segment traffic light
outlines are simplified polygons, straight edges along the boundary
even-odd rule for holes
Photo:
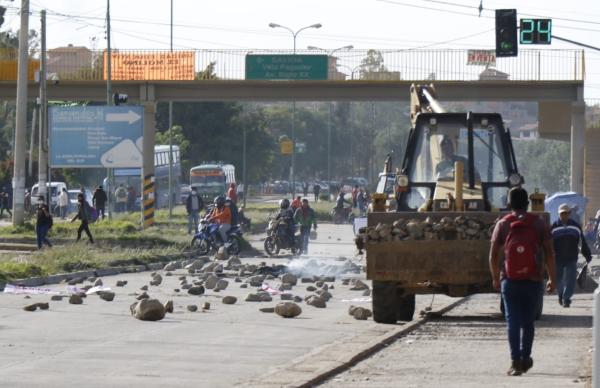
[[[119,106],[121,104],[127,103],[128,97],[128,95],[126,94],[114,93],[113,98],[114,104],[115,106]]]
[[[4,17],[6,10],[6,8],[1,6],[0,7],[0,27],[4,22],[5,21]]]
[[[495,11],[496,45],[496,57],[506,57],[517,56],[518,52],[517,27],[517,13],[516,9],[499,9]]]

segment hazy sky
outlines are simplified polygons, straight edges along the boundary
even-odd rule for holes
[[[296,29],[320,22],[323,28],[303,30],[297,37],[297,47],[304,49],[309,45],[332,49],[347,45],[363,49],[403,49],[421,47],[432,49],[457,48],[495,48],[494,8],[517,8],[519,17],[553,17],[553,34],[600,47],[600,0],[577,0],[569,2],[554,0],[500,1],[483,0],[484,12],[478,17],[479,0],[221,0],[213,1],[191,0],[174,0],[174,48],[246,49],[255,48],[292,49],[292,36],[287,30],[268,28],[270,21]],[[106,0],[31,0],[30,28],[39,29],[39,10],[46,9],[48,13],[48,48],[73,44],[102,49],[106,47],[105,32]],[[122,49],[168,49],[170,38],[170,0],[111,0],[112,47]],[[600,51],[586,50],[586,98],[600,98]],[[20,6],[20,0],[10,1],[0,0],[0,4],[9,6],[2,29],[17,29],[19,20],[16,8]],[[577,49],[577,46],[553,40],[549,49]],[[547,48],[542,46],[529,46],[533,48]]]

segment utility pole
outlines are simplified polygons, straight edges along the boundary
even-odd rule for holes
[[[111,35],[110,20],[110,0],[107,0],[106,22],[107,24],[107,106],[111,105],[112,96],[111,69],[111,38],[110,33]]]
[[[19,35],[18,60],[17,90],[16,97],[16,121],[15,126],[14,149],[13,192],[13,226],[23,225],[24,221],[25,167],[26,134],[27,120],[27,98],[28,76],[28,43],[29,21],[29,0],[22,0],[21,5],[21,17]]]
[[[172,185],[173,153],[172,135],[173,125],[173,102],[169,100],[169,124],[168,122],[169,130],[169,159],[168,182],[168,195],[169,221],[172,217],[173,204]],[[170,52],[173,53],[173,0],[171,0],[170,5],[171,5],[170,36]]]
[[[106,63],[107,69],[107,106],[111,106],[112,96],[112,89],[111,78],[112,74],[111,63],[112,60],[111,55],[111,42],[110,13],[110,0],[107,0],[106,22],[107,24],[107,59]],[[107,172],[107,179],[108,184],[107,191],[107,199],[108,217],[110,221],[112,218],[112,211],[111,207],[112,203],[111,198],[112,193],[115,191],[113,185],[112,169],[108,167]]]
[[[45,201],[51,209],[51,200],[50,195],[46,195],[48,191],[47,188],[47,182],[48,178],[47,173],[48,169],[47,116],[47,73],[46,50],[46,10],[41,10],[41,55],[40,78],[40,111],[39,116],[40,126],[38,143],[38,186],[39,194],[44,196]]]

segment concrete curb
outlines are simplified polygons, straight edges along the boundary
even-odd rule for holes
[[[432,315],[441,315],[467,301],[470,297],[465,297],[452,303],[415,321],[410,322],[405,325],[388,330],[383,329],[388,325],[380,325],[350,339],[335,342],[316,349],[315,350],[292,361],[285,366],[243,382],[235,386],[254,387],[281,387],[308,388],[317,385],[349,368],[374,354],[402,336],[412,331],[426,323]]]
[[[10,282],[12,284],[25,287],[37,287],[45,285],[58,284],[62,282],[67,282],[76,279],[82,279],[84,280],[91,277],[99,277],[112,276],[124,273],[131,273],[162,270],[168,262],[158,262],[144,265],[136,265],[116,267],[110,267],[93,270],[51,275],[43,277],[35,277],[15,280]],[[180,260],[170,260],[181,264],[190,259],[184,259]],[[0,291],[2,291],[6,283],[0,281]]]
[[[20,243],[0,243],[0,250],[13,251],[26,251],[30,252],[35,251],[39,248],[34,244]]]

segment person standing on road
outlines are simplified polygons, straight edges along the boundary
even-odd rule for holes
[[[93,204],[96,209],[99,217],[101,213],[101,216],[103,220],[105,217],[105,205],[107,201],[107,197],[106,193],[103,189],[102,185],[101,185],[96,188],[96,189],[93,196]]]
[[[52,218],[49,211],[47,206],[44,201],[44,196],[38,196],[37,210],[36,231],[37,243],[38,249],[42,249],[44,242],[48,247],[52,247],[52,243],[48,240],[47,235],[49,231],[52,226]]]
[[[133,212],[135,208],[135,204],[137,195],[136,191],[133,186],[130,185],[127,189],[127,211],[129,212]]]
[[[514,376],[527,372],[533,365],[531,354],[534,336],[534,323],[540,301],[540,292],[543,285],[543,270],[538,253],[543,249],[545,264],[549,277],[545,290],[552,294],[556,284],[554,255],[550,233],[546,223],[539,217],[527,212],[528,196],[526,189],[515,187],[509,191],[509,205],[512,212],[497,222],[492,235],[489,259],[489,264],[494,288],[501,291],[508,329],[508,337],[512,362],[507,374]],[[500,258],[499,251],[504,248],[504,271],[500,270]]]
[[[65,220],[68,212],[69,203],[69,199],[67,190],[63,187],[58,197],[58,204],[60,211],[60,217]]]
[[[357,208],[358,204],[357,203],[357,199],[359,191],[359,186],[357,185],[355,185],[351,192],[352,202],[352,208]]]
[[[580,225],[570,217],[571,213],[571,209],[568,204],[561,204],[558,209],[559,219],[551,225],[551,232],[553,239],[553,245],[556,257],[557,291],[559,304],[566,308],[570,307],[573,293],[577,276],[577,264],[579,252],[579,245],[581,242],[581,253],[589,264],[592,258],[590,250],[583,235]]]
[[[319,198],[320,190],[320,186],[319,184],[315,182],[315,183],[313,186],[314,197],[314,201],[315,203],[318,202]]]
[[[0,192],[0,217],[2,217],[3,211],[6,210],[10,217],[12,217],[12,213],[9,206],[9,195],[7,191],[4,191]]]
[[[310,208],[308,199],[302,199],[302,204],[300,208],[295,211],[294,219],[296,223],[300,224],[301,238],[301,253],[308,254],[308,247],[311,225],[316,231],[317,227],[316,218],[314,210]]]
[[[198,230],[199,216],[199,212],[204,208],[204,204],[202,199],[197,193],[196,189],[192,189],[191,194],[187,197],[186,202],[186,210],[188,214],[188,234],[192,234],[192,225],[195,234]]]
[[[90,243],[93,244],[94,242],[92,235],[89,229],[89,223],[90,217],[89,206],[85,200],[83,194],[79,193],[77,197],[78,203],[78,210],[76,214],[71,221],[71,223],[80,218],[81,223],[78,229],[77,234],[77,241],[81,240],[81,235],[84,230],[87,235]]]
[[[308,196],[308,191],[309,187],[308,182],[304,181],[306,182],[303,182],[302,186],[303,190],[303,196],[306,197]]]

